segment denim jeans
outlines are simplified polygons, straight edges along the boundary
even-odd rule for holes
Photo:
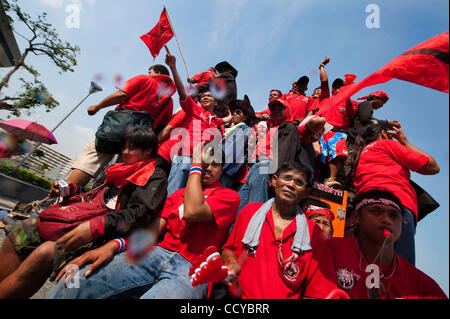
[[[192,288],[189,273],[189,269],[192,265],[178,253],[156,246],[148,256],[138,264],[133,265],[127,262],[125,252],[117,255],[108,263],[100,267],[87,278],[83,276],[90,264],[86,265],[80,269],[77,276],[79,280],[79,288],[67,288],[63,276],[50,292],[46,299],[93,299],[116,298],[139,296],[143,299],[201,299],[206,297],[207,291],[207,283]]]
[[[405,207],[403,209],[404,211],[402,227],[402,231],[399,239],[395,242],[394,247],[395,252],[406,259],[410,263],[415,266],[415,240],[416,228],[414,216],[412,212]]]
[[[172,164],[168,178],[167,196],[169,196],[179,189],[186,187],[187,181],[189,176],[189,172],[191,165],[192,158],[188,156],[183,156],[175,155],[172,160]]]
[[[260,172],[260,168],[269,167],[271,162],[270,160],[262,160],[264,161],[257,162],[250,168],[249,173],[247,177],[246,183],[241,189],[238,193],[240,197],[240,205],[238,210],[238,214],[241,210],[241,209],[249,203],[256,202],[265,203],[268,199],[268,186],[269,174],[263,174]]]

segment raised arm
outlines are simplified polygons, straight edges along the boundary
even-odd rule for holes
[[[409,142],[406,136],[401,128],[395,127],[393,129],[394,132],[390,131],[389,130],[388,135],[392,138],[394,138],[399,141],[402,145],[411,150],[417,153],[422,154],[428,157],[429,159],[428,161],[421,169],[417,170],[417,173],[425,175],[434,175],[440,173],[440,167],[432,156],[413,145]]]
[[[99,103],[88,108],[88,113],[89,115],[93,115],[97,113],[100,110],[107,107],[118,104],[128,99],[129,98],[128,94],[121,90],[118,90],[112,94],[107,97]]]
[[[176,59],[174,55],[170,54],[169,50],[168,49],[166,45],[165,47],[167,52],[165,60],[166,64],[168,65],[172,72],[174,80],[178,93],[179,96],[182,102],[183,101],[187,98],[187,93],[185,89],[184,85],[178,72],[176,66]]]

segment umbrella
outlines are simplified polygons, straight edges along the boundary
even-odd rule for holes
[[[22,119],[15,119],[11,120],[0,122],[0,127],[12,134],[21,137],[25,138],[29,140],[49,144],[53,144],[57,143],[56,139],[52,133],[47,129],[43,126],[37,123]]]

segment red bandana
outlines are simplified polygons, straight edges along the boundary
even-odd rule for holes
[[[128,183],[132,183],[138,186],[144,186],[152,175],[154,171],[156,165],[156,161],[153,157],[149,159],[144,161],[140,161],[134,164],[130,165],[123,163],[114,164],[107,168],[106,173],[106,177],[105,184],[112,182],[115,186],[120,188]]]

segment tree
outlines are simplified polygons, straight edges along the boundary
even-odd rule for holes
[[[3,88],[7,87],[12,75],[21,68],[26,69],[33,77],[33,81],[28,81],[21,77],[19,79],[22,84],[20,92],[13,96],[0,96],[0,109],[11,111],[14,115],[19,116],[22,110],[29,110],[38,106],[45,105],[47,113],[60,104],[51,96],[44,84],[38,80],[39,72],[30,65],[25,63],[27,56],[32,53],[38,56],[43,55],[48,57],[56,65],[59,74],[67,71],[74,72],[73,67],[77,65],[76,55],[80,50],[78,46],[73,46],[67,42],[63,42],[56,31],[47,20],[45,12],[35,18],[22,11],[16,0],[0,0],[7,16],[8,27],[28,42],[28,46],[23,52],[19,60],[14,60],[15,65],[3,78],[0,82],[0,93]],[[14,20],[9,14],[14,13],[18,20],[25,24],[31,34],[27,37],[15,32],[12,26]]]

